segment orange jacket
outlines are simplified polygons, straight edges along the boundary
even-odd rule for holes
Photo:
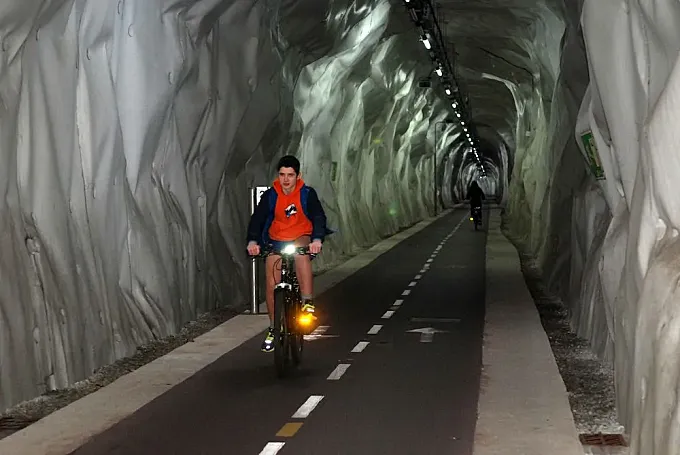
[[[277,180],[273,183],[273,187],[277,194],[277,198],[275,207],[273,220],[268,233],[271,239],[279,241],[292,241],[302,236],[311,236],[313,229],[313,224],[303,212],[300,194],[300,190],[304,184],[303,180],[299,179],[293,191],[289,194],[284,194],[283,190],[279,181]]]

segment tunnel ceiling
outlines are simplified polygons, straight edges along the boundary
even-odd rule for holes
[[[550,54],[549,45],[560,41],[564,27],[560,18],[563,13],[554,2],[521,0],[485,0],[472,2],[461,0],[444,0],[433,3],[449,57],[455,68],[455,73],[462,89],[469,97],[471,118],[478,127],[477,134],[487,142],[481,151],[495,162],[499,163],[498,151],[501,145],[509,146],[512,153],[517,122],[517,92],[513,95],[512,90],[527,91],[526,96],[543,85],[551,91],[554,81],[553,75],[557,62],[549,60],[557,57]],[[390,23],[385,35],[404,34],[418,44],[403,50],[410,54],[407,58],[419,59],[423,65],[431,64],[427,53],[418,40],[419,29],[410,18],[407,8],[420,1],[391,0],[392,9]],[[547,31],[554,43],[547,42],[542,39]],[[437,77],[432,78],[436,89]],[[544,49],[537,48],[539,42]]]

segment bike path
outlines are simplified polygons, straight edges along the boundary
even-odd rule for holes
[[[259,352],[262,335],[256,336],[71,453],[81,455],[110,454],[327,454],[425,454],[434,453],[472,454],[479,387],[484,311],[484,290],[485,232],[475,232],[464,210],[457,210],[399,244],[353,275],[316,298],[318,307],[324,314],[318,334],[305,344],[304,361],[298,372],[285,379],[277,379],[272,355]]]

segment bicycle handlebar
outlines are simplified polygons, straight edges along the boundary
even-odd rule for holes
[[[268,244],[260,247],[260,252],[258,255],[250,256],[253,258],[265,258],[271,255],[287,256],[294,255],[306,255],[315,256],[317,253],[309,253],[309,246],[300,246],[286,245],[283,249],[292,247],[291,251],[275,250],[273,246]]]

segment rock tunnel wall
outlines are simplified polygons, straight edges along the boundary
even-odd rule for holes
[[[680,144],[677,125],[680,109],[680,5],[674,1],[628,1],[604,2],[585,0],[582,13],[573,3],[558,11],[565,34],[560,42],[550,13],[537,18],[552,36],[536,35],[536,42],[549,43],[543,50],[562,56],[560,62],[537,54],[532,66],[548,91],[532,91],[527,86],[513,88],[519,114],[516,147],[508,210],[509,231],[532,253],[548,284],[570,307],[573,325],[580,335],[590,340],[595,352],[614,365],[620,418],[632,438],[631,454],[680,455],[680,409],[677,392],[680,381],[680,311],[677,284],[680,274],[678,228],[680,224],[673,181],[680,175],[677,154]],[[591,166],[590,155],[594,149],[600,170]],[[522,125],[531,125],[531,134],[526,134]],[[580,44],[579,20],[585,42]]]
[[[350,4],[288,1],[150,1],[23,0],[0,4],[0,186],[4,195],[0,207],[0,409],[88,377],[95,369],[134,352],[139,345],[172,334],[200,313],[219,306],[244,307],[248,293],[247,259],[243,248],[250,186],[270,184],[278,156],[291,152],[302,158],[304,179],[318,190],[332,226],[340,231],[331,237],[317,267],[324,267],[426,217],[433,209],[432,145],[435,141],[433,124],[444,116],[441,102],[430,92],[414,87],[423,70],[417,59],[399,58],[399,47],[420,46],[410,37],[385,33],[391,10],[387,0]],[[436,140],[450,145],[456,136],[444,127]]]
[[[437,141],[441,201],[447,205],[459,200],[476,172],[455,128],[434,132],[446,115],[443,103],[430,91],[419,90],[416,81],[427,72],[415,37],[389,28],[395,9],[386,1],[146,1],[26,0],[0,4],[0,186],[0,211],[0,409],[48,390],[67,386],[151,340],[172,334],[184,323],[217,306],[243,306],[248,286],[242,235],[248,216],[248,186],[270,182],[276,158],[287,152],[301,156],[305,180],[318,190],[333,227],[338,228],[317,266],[325,267],[426,216],[432,209],[432,149]],[[497,55],[522,64],[519,72],[506,74],[487,68],[460,68],[465,78],[477,80],[487,97],[474,104],[476,118],[502,120],[481,133],[498,156],[488,162],[488,188],[507,204],[509,230],[534,256],[550,285],[571,307],[574,326],[616,369],[620,414],[634,438],[633,454],[680,454],[680,410],[676,391],[680,376],[677,304],[678,211],[672,186],[679,172],[677,122],[680,103],[680,7],[675,0],[586,2],[570,1],[523,2],[515,0],[510,12],[531,26],[508,27],[515,51]],[[606,179],[598,181],[588,167],[581,135],[590,130]],[[472,22],[452,23],[463,35]],[[502,103],[498,89],[510,94],[511,103]]]

